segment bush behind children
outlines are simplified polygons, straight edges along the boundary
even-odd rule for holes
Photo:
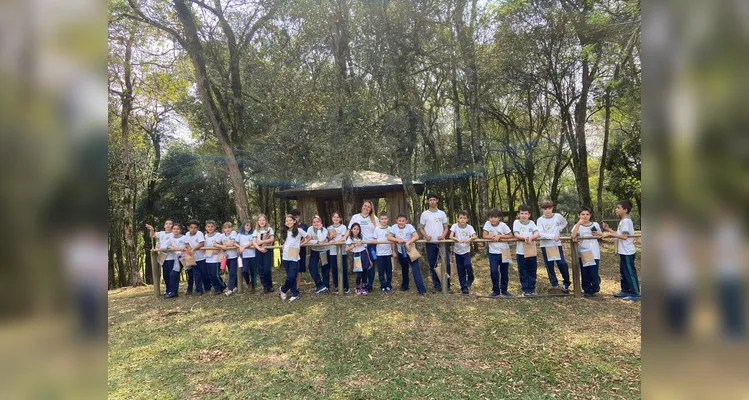
[[[187,269],[187,295],[209,293],[231,295],[236,292],[239,282],[237,275],[241,258],[241,275],[246,285],[256,291],[259,277],[263,294],[274,293],[271,270],[272,251],[266,248],[279,239],[282,243],[281,258],[286,277],[277,294],[283,300],[296,301],[300,296],[299,285],[302,274],[308,269],[317,294],[329,293],[331,280],[334,284],[333,294],[338,292],[337,245],[342,245],[343,254],[351,253],[353,257],[352,271],[356,274],[356,296],[365,295],[373,291],[375,272],[378,276],[380,292],[392,292],[393,263],[401,266],[401,291],[410,291],[411,275],[419,295],[426,295],[426,288],[419,264],[420,256],[413,246],[420,237],[424,239],[433,291],[438,292],[445,283],[450,290],[451,277],[442,283],[436,270],[440,254],[438,241],[448,239],[453,241],[451,256],[444,262],[449,272],[450,262],[455,262],[461,294],[469,295],[475,278],[470,243],[479,238],[486,240],[492,290],[488,297],[513,297],[508,289],[510,264],[516,262],[522,297],[536,297],[538,258],[535,241],[539,241],[552,292],[569,293],[571,283],[568,266],[560,239],[561,233],[569,224],[561,214],[553,212],[554,203],[546,199],[539,205],[543,213],[535,222],[531,218],[531,206],[521,204],[511,228],[502,221],[502,213],[496,209],[490,210],[479,234],[470,223],[468,211],[458,211],[458,221],[449,226],[446,213],[438,208],[440,199],[436,194],[428,194],[428,207],[420,216],[417,230],[403,213],[391,220],[387,214],[375,215],[372,202],[365,200],[361,212],[350,217],[348,227],[339,212],[333,212],[331,222],[314,215],[309,226],[301,222],[299,210],[293,210],[285,217],[277,237],[264,214],[243,223],[237,233],[231,221],[223,223],[219,234],[216,221],[206,220],[203,225],[205,233],[201,232],[199,220],[189,220],[185,234],[182,225],[167,218],[163,231],[156,232],[151,225],[146,225],[151,237],[157,239],[166,291],[165,298],[178,298],[180,276],[185,258],[189,256],[195,265]],[[617,229],[592,221],[592,211],[586,207],[580,208],[570,234],[579,244],[576,256],[581,266],[583,296],[592,297],[600,292],[600,238],[611,238],[617,241],[621,290],[613,296],[636,302],[640,297],[640,287],[635,265],[634,225],[630,217],[632,202],[623,199],[617,203],[615,211],[620,220]],[[343,257],[344,291],[349,294],[347,257]],[[224,262],[229,273],[228,286],[221,277],[220,268]],[[308,267],[305,248],[308,243],[312,245]],[[515,241],[515,258],[512,257],[510,241]],[[561,286],[556,274],[557,268],[562,277]]]

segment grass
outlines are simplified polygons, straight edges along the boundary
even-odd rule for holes
[[[313,286],[306,273],[302,297],[295,303],[281,302],[277,294],[266,295],[251,293],[233,296],[182,296],[171,300],[155,299],[150,288],[128,288],[109,291],[108,386],[109,398],[187,399],[208,398],[332,398],[339,399],[450,398],[640,398],[640,304],[611,299],[576,299],[571,297],[492,299],[474,296],[431,294],[426,297],[417,296],[412,284],[412,292],[374,293],[364,297],[311,294]],[[618,259],[611,244],[603,248],[602,295],[618,291]],[[476,278],[472,291],[487,295],[492,287],[486,257],[474,258]],[[538,293],[550,286],[544,267],[538,269]],[[510,273],[511,291],[520,292],[514,263]],[[281,283],[282,271],[274,269],[274,283]],[[396,267],[393,287],[399,287],[400,273]]]

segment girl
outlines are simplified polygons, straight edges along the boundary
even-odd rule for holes
[[[344,244],[348,234],[348,231],[345,225],[342,225],[342,218],[340,212],[333,212],[332,217],[333,225],[328,227],[329,234],[329,238],[332,244]],[[334,245],[330,247],[330,264],[332,268],[332,272],[334,285],[334,293],[338,293],[338,263],[337,250],[338,246]],[[345,246],[342,246],[342,269],[343,275],[344,293],[348,294],[350,292],[348,278],[348,273],[347,260]],[[323,280],[326,287],[329,287],[327,280],[327,276],[323,276]]]
[[[293,302],[299,298],[299,293],[297,285],[297,276],[299,267],[300,253],[301,247],[309,241],[308,233],[303,230],[299,229],[299,225],[294,216],[290,215],[285,216],[284,224],[281,229],[281,237],[285,239],[282,254],[282,259],[284,263],[286,272],[286,278],[285,283],[279,288],[281,300],[286,300],[288,291],[291,290],[292,297],[288,301]]]
[[[354,223],[359,224],[363,240],[366,244],[369,259],[373,262],[377,260],[376,251],[376,247],[374,235],[374,231],[377,225],[377,217],[374,212],[374,208],[373,203],[369,200],[365,200],[362,206],[360,214],[357,214],[352,217],[349,223],[349,229],[351,229]],[[366,275],[363,276],[364,281],[363,286],[369,291],[371,292],[375,273],[374,268],[371,268]]]
[[[592,213],[589,208],[582,206],[578,212],[579,221],[573,228],[570,235],[574,238],[579,236],[580,240],[578,249],[580,254],[579,262],[582,267],[582,286],[585,297],[593,297],[596,293],[600,291],[600,278],[599,274],[600,260],[600,250],[597,238],[602,236],[601,229],[598,223],[590,221]],[[585,252],[591,252],[594,262],[583,263],[581,255]]]
[[[219,243],[215,243],[215,246],[225,251],[227,260],[226,264],[228,269],[229,277],[229,282],[228,289],[225,293],[227,297],[231,295],[237,290],[238,278],[237,280],[238,256],[237,249],[235,244],[237,237],[237,233],[232,228],[233,226],[231,222],[225,222],[223,225],[223,230],[224,232]]]
[[[361,263],[361,271],[358,271],[356,265],[354,270],[357,274],[356,283],[356,295],[366,295],[368,291],[363,281],[367,271],[374,268],[369,268],[371,263],[367,249],[363,238],[361,226],[357,222],[351,225],[348,239],[346,241],[347,246],[345,250],[353,252],[355,266],[359,259]]]
[[[253,234],[253,245],[256,251],[256,257],[255,261],[263,288],[263,293],[265,294],[273,292],[271,262],[273,253],[273,249],[268,249],[264,246],[272,245],[275,240],[273,230],[268,224],[267,217],[263,214],[258,214],[256,221],[256,228]]]
[[[241,273],[248,288],[251,286],[254,291],[256,288],[256,283],[257,267],[255,263],[256,251],[253,242],[253,238],[254,232],[252,222],[248,220],[242,226],[237,236],[238,242],[236,245],[241,255],[243,263]],[[252,278],[250,282],[250,274]]]
[[[167,258],[163,265],[169,269],[169,276],[167,288],[167,292],[164,298],[171,298],[178,297],[178,293],[180,276],[182,266],[179,260],[181,253],[179,252],[187,250],[186,239],[181,233],[181,225],[178,223],[173,223],[172,228],[172,236],[169,240],[167,251]]]
[[[329,277],[330,273],[329,254],[329,246],[321,246],[317,247],[311,247],[311,251],[309,261],[309,268],[310,274],[316,286],[316,294],[325,293],[329,292]],[[319,244],[328,242],[328,232],[323,225],[322,219],[318,215],[314,215],[312,222],[312,226],[308,228],[307,232],[310,238],[309,244]],[[321,277],[318,270],[318,261],[322,262],[322,271],[324,278]]]
[[[218,256],[217,250],[206,250],[206,267],[207,273],[210,279],[210,282],[214,289],[214,294],[218,295],[222,293],[225,287],[225,285],[219,274],[219,266],[221,261]],[[220,243],[223,234],[216,233],[216,222],[212,220],[207,220],[205,223],[206,234],[204,235],[205,241],[205,247],[217,247],[216,244]],[[210,291],[209,287],[206,291]]]

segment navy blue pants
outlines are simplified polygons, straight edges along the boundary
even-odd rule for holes
[[[238,269],[238,258],[227,258],[226,267],[228,268],[229,278],[229,282],[228,289],[233,291],[237,289],[238,283],[238,275],[237,277]]]
[[[180,275],[182,268],[181,262],[180,264],[178,260],[169,260],[164,263],[170,262],[171,266],[169,278],[170,283],[169,292],[170,293],[178,294],[179,289]],[[179,267],[179,270],[173,271],[174,263],[178,263]]]
[[[635,255],[624,255],[620,254],[620,259],[621,291],[628,293],[633,296],[640,296],[640,290],[639,283],[635,266]]]
[[[329,260],[331,265],[332,273],[333,277],[334,287],[338,288],[338,262],[337,255],[331,255]],[[343,276],[344,290],[348,290],[349,288],[348,270],[347,261],[347,254],[342,254],[342,268]],[[323,279],[325,282],[325,277]],[[324,283],[327,285],[327,282]]]
[[[188,287],[187,288],[186,293],[189,294],[193,293],[195,279],[194,274],[195,276],[194,270],[195,266],[192,267],[186,270]]]
[[[321,260],[321,253],[326,253],[328,256],[328,260],[330,259],[328,251],[320,252],[322,251],[311,250],[310,254],[309,263],[309,271],[312,278],[315,284],[317,290],[321,289],[324,287],[329,287],[330,263],[328,262],[322,266],[322,276],[320,273],[318,268],[318,264]],[[324,284],[327,280],[328,285]],[[323,279],[323,277],[327,277],[327,279]]]
[[[455,254],[456,263],[461,290],[468,290],[472,284],[474,280],[474,274],[472,265],[471,260],[471,256],[470,252],[463,254]]]
[[[206,262],[206,269],[211,281],[211,285],[213,286],[215,292],[219,293],[224,290],[225,285],[219,275],[219,271],[220,263],[216,262]]]
[[[561,274],[563,279],[563,283],[569,287],[571,283],[570,278],[569,271],[569,267],[565,259],[562,246],[558,246],[561,260],[556,261],[557,266]],[[554,265],[555,261],[547,261],[546,248],[541,246],[541,248],[550,282],[550,284],[554,287],[558,286],[558,280],[555,272]]]
[[[438,259],[440,258],[440,249],[438,243],[426,243],[426,247],[427,257],[430,269],[434,289],[440,292],[441,288],[441,284],[440,279],[435,272],[435,269],[437,266]],[[450,271],[450,257],[446,257],[445,264],[446,271]],[[447,284],[449,289],[451,280],[448,278]]]
[[[518,253],[517,258],[519,277],[523,293],[535,292],[537,273],[537,257],[532,257],[526,258],[522,255]]]
[[[281,291],[285,293],[291,289],[292,296],[299,296],[299,291],[296,284],[296,279],[299,272],[299,262],[285,260],[283,261],[286,273],[286,278],[284,283],[281,288]]]
[[[165,285],[165,293],[170,293],[170,273],[172,268],[174,264],[174,260],[165,260],[163,264],[162,265],[162,278]]]
[[[599,276],[600,259],[595,259],[596,265],[584,266],[581,258],[579,258],[579,261],[581,268],[582,288],[584,293],[591,294],[596,293],[600,291],[600,274]]]
[[[272,268],[271,266],[273,250],[268,248],[267,252],[256,251],[256,255],[255,260],[257,267],[258,273],[260,276],[261,283],[266,291],[270,291],[273,290],[272,275]]]
[[[376,244],[367,244],[367,255],[369,256],[368,261],[369,269],[365,269],[363,277],[362,287],[368,290],[368,291],[372,291],[375,277],[375,264],[377,259],[376,252]],[[366,256],[362,255],[363,259]]]
[[[508,290],[509,274],[509,262],[502,263],[502,255],[489,253],[490,273],[492,281],[492,288],[493,293],[498,294]]]
[[[425,294],[426,290],[418,260],[412,262],[408,256],[402,257],[399,253],[399,262],[401,267],[402,273],[402,279],[401,290],[409,290],[409,265],[413,276],[414,282],[419,293],[421,294]]]
[[[384,255],[378,257],[377,261],[378,275],[379,280],[381,289],[386,288],[392,288],[392,273],[393,269],[392,262],[392,255]]]
[[[367,281],[370,271],[374,271],[374,266],[370,262],[370,258],[367,250],[359,252],[353,252],[353,258],[360,257],[361,262],[362,266],[362,272],[357,272],[356,287],[359,288],[370,290],[367,285]]]
[[[300,259],[298,262],[298,273],[308,272],[307,271],[307,248],[305,247],[301,247],[300,250],[299,255]]]
[[[211,282],[205,260],[199,260],[201,261],[196,261],[196,265],[193,267],[195,283],[195,289],[196,293],[209,292],[211,287]]]
[[[247,287],[251,287],[254,289],[256,289],[257,266],[255,262],[255,257],[242,257],[243,263],[241,272]]]

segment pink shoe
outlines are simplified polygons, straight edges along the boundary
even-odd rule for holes
[[[356,296],[358,296],[362,295],[362,293],[361,289],[357,288],[356,289]]]

